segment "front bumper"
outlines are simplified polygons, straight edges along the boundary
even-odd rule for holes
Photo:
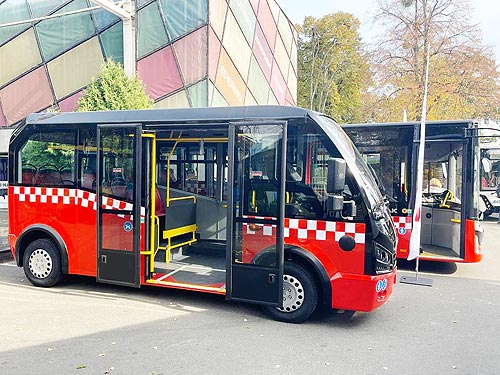
[[[330,280],[332,293],[332,308],[336,309],[369,312],[375,310],[386,302],[392,293],[393,286],[396,282],[396,268],[389,273],[378,275],[364,275],[340,273],[335,274]]]

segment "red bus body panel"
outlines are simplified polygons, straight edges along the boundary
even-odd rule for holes
[[[332,308],[362,311],[371,311],[381,306],[391,295],[396,273],[396,269],[386,274],[375,276],[364,275],[366,225],[362,223],[339,222],[286,218],[284,225],[284,236],[285,246],[291,246],[303,249],[312,254],[323,267],[329,278],[332,288]],[[68,252],[68,273],[96,277],[97,236],[96,223],[96,194],[85,190],[70,188],[57,188],[10,186],[9,191],[9,238],[11,250],[15,257],[16,242],[27,228],[43,225],[51,228],[62,240]],[[249,263],[259,252],[275,245],[276,225],[245,224],[242,237],[243,261]],[[133,219],[128,215],[112,215],[105,219],[111,231],[103,236],[105,248],[132,249],[131,237],[123,228],[124,223]],[[111,198],[105,198],[102,203],[106,209],[132,209],[131,204]],[[355,240],[355,247],[350,251],[343,251],[338,244],[339,238],[345,235],[350,236]],[[170,285],[167,287],[223,294],[197,285]],[[155,285],[145,282],[145,257],[141,255],[141,285]],[[144,249],[144,225],[141,227],[141,249]]]
[[[466,219],[465,228],[464,258],[450,257],[438,257],[420,256],[419,259],[424,260],[444,262],[465,263],[471,263],[480,262],[482,258],[481,250],[477,236],[475,233],[475,225],[474,220]],[[393,216],[393,220],[395,225],[398,238],[397,253],[397,258],[402,259],[408,259],[410,238],[412,231],[412,216]]]

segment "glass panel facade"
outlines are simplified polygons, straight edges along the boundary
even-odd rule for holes
[[[86,39],[95,33],[95,28],[90,16],[90,12],[85,12],[42,21],[35,26],[40,40],[42,54],[45,60],[50,60],[60,53],[81,41]],[[86,0],[75,0],[59,10],[55,13],[60,13],[72,11],[88,7]]]
[[[251,54],[251,50],[243,34],[231,12],[229,12],[227,16],[224,38],[222,44],[233,61],[240,74],[245,81],[247,79]]]
[[[192,107],[208,107],[208,81],[204,80],[188,88],[188,92],[191,100]]]
[[[221,49],[221,53],[219,63],[217,74],[216,83],[215,81],[216,86],[230,105],[243,105],[244,101],[245,90],[246,88],[243,80],[224,49]]]
[[[207,27],[204,27],[182,38],[173,44],[173,48],[184,79],[184,84],[187,85],[206,77],[207,73]]]
[[[185,90],[182,90],[161,100],[155,103],[155,108],[159,109],[172,108],[185,108],[189,107],[189,103],[186,92]]]
[[[115,22],[119,20],[119,17],[104,9],[99,9],[93,11],[95,21],[97,28],[99,31],[105,28]]]
[[[287,18],[283,12],[281,12],[279,17],[278,26],[279,33],[280,35],[288,55],[290,55],[291,46],[293,42],[293,34],[291,28],[291,26]]]
[[[272,70],[273,58],[273,54],[267,42],[263,32],[259,25],[257,25],[253,47],[253,53],[257,60],[267,80],[270,81],[271,74]]]
[[[83,94],[83,90],[70,96],[65,99],[61,100],[58,104],[61,112],[68,112],[75,111],[77,107],[78,103],[78,101]]]
[[[58,7],[62,5],[68,1],[56,0],[28,0],[29,5],[34,18],[41,17],[49,14]]]
[[[50,106],[53,101],[52,95],[44,68],[42,67],[24,76],[0,91],[0,99],[5,109],[5,116],[8,123],[13,123],[18,121],[25,117],[30,113],[46,107]]]
[[[4,24],[28,19],[30,18],[25,0],[8,0],[10,1],[0,2],[0,24]],[[0,45],[8,40],[18,33],[27,28],[31,26],[28,22],[25,24],[17,25],[6,27],[0,27]]]
[[[208,59],[208,73],[211,80],[215,81],[221,45],[219,40],[212,28],[210,26],[209,30]]]
[[[156,49],[168,43],[168,38],[162,19],[161,19],[157,3],[153,1],[153,3],[138,11],[137,16],[137,57],[140,58],[146,55]]]
[[[276,39],[274,54],[275,60],[277,63],[282,75],[287,78],[290,61],[290,60],[287,53],[285,48],[279,35],[278,35]]]
[[[116,62],[120,62],[123,66],[123,32],[122,21],[114,25],[102,33],[100,35],[101,41],[104,51],[106,59],[112,58]]]
[[[0,47],[0,87],[31,68],[41,63],[41,59],[38,48],[32,46],[36,46],[36,39],[32,28]]]
[[[266,39],[271,49],[273,49],[277,33],[277,28],[273,16],[269,7],[269,1],[261,1],[259,4],[258,21],[264,33]]]
[[[210,20],[210,24],[215,32],[219,39],[222,39],[227,9],[228,8],[226,0],[209,0],[209,10],[210,14],[209,16]]]
[[[252,45],[254,32],[255,30],[256,18],[251,6],[248,0],[230,0],[230,7],[237,21],[238,22],[249,45]]]
[[[208,0],[159,0],[166,20],[167,28],[171,39],[175,39],[186,34],[202,25],[207,23],[208,15]]]
[[[279,104],[282,105],[285,103],[286,91],[286,83],[281,73],[276,64],[273,67],[273,71],[270,84],[271,84],[271,88]]]
[[[137,70],[139,78],[143,81],[146,93],[151,99],[156,99],[166,95],[182,87],[182,81],[170,46],[169,46],[137,62]]]
[[[47,66],[54,90],[58,99],[66,96],[80,89],[88,84],[93,77],[97,76],[101,66],[104,62],[99,43],[96,36],[90,40],[76,47],[68,52],[48,63]],[[74,74],[77,69],[78,74]],[[80,63],[84,60],[84,64]]]
[[[210,80],[209,82],[209,94],[210,106],[215,107],[225,107],[229,105],[222,95],[218,90],[213,84]]]
[[[267,100],[269,91],[269,85],[266,79],[255,58],[253,56],[250,66],[250,70],[248,80],[248,86],[250,90],[255,98],[258,104],[267,104]]]

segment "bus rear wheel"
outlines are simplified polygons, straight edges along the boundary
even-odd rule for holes
[[[54,242],[48,239],[37,239],[29,244],[26,249],[23,259],[23,266],[25,274],[28,279],[33,285],[41,287],[51,287],[61,282],[63,276],[61,268],[61,258],[58,250]]]
[[[283,284],[283,308],[279,308],[270,306],[263,306],[264,311],[270,315],[273,319],[285,322],[294,323],[301,323],[308,319],[315,310],[318,302],[318,289],[311,273],[304,267],[296,263],[290,262],[286,262],[284,267]]]

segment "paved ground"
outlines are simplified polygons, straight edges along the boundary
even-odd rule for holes
[[[7,210],[5,209],[0,209],[0,251],[4,250],[8,248],[8,229]]]

